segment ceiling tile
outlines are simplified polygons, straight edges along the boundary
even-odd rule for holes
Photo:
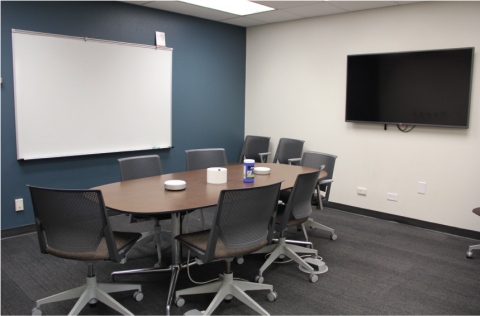
[[[122,2],[138,5],[143,5],[149,2],[152,2],[150,1],[120,1]]]
[[[391,1],[330,1],[330,4],[349,11],[355,11],[385,7],[397,5],[395,2]]]
[[[246,27],[261,25],[266,24],[266,22],[264,22],[252,19],[245,17],[239,17],[237,18],[236,18],[224,20],[220,21],[222,22],[235,25]]]
[[[401,5],[413,3],[422,2],[424,1],[396,1],[397,3]]]
[[[280,22],[293,20],[305,18],[303,17],[289,12],[278,10],[266,12],[250,15],[248,15],[248,17],[253,19],[258,20],[263,22],[272,23]]]
[[[323,2],[323,0],[318,0],[314,1],[250,1],[253,2],[258,3],[264,5],[278,9],[283,9],[293,7],[310,4],[318,2]]]
[[[198,17],[218,21],[233,18],[238,16],[236,15],[216,10],[214,10],[198,6],[177,1],[153,1],[144,5],[144,6],[152,8],[164,10]]]
[[[347,12],[347,10],[337,7],[326,2],[317,2],[317,3],[295,7],[284,9],[286,11],[306,17],[322,16]]]

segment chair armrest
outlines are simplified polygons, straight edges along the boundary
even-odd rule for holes
[[[267,152],[265,153],[259,153],[260,159],[261,157],[261,162],[264,163],[266,163],[267,157],[269,155],[271,155],[271,152]]]
[[[334,181],[331,179],[329,180],[321,180],[318,182],[320,186],[321,185],[331,183]]]
[[[289,165],[298,165],[300,163],[301,159],[302,158],[290,158],[289,160],[288,158]]]

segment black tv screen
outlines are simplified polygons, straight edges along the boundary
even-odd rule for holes
[[[347,55],[347,73],[346,122],[362,122],[388,124],[419,125],[436,126],[462,128],[468,128],[474,48],[459,48],[453,49],[358,55]]]

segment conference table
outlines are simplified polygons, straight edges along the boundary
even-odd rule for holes
[[[319,169],[291,165],[267,163],[256,163],[256,167],[268,167],[272,171],[267,175],[255,175],[254,182],[248,183],[243,182],[243,164],[235,164],[227,166],[227,182],[223,184],[213,184],[207,183],[207,173],[206,169],[169,174],[120,182],[99,186],[91,189],[101,190],[107,208],[121,212],[144,215],[165,214],[171,214],[172,264],[167,268],[152,269],[141,273],[164,272],[172,272],[171,281],[167,298],[166,315],[170,315],[170,310],[174,295],[176,283],[180,270],[192,264],[191,262],[182,263],[180,243],[174,238],[181,233],[181,214],[188,211],[215,206],[218,201],[220,190],[256,187],[282,182],[281,190],[293,188],[297,175],[317,171]],[[179,191],[168,191],[163,187],[166,180],[186,180],[186,189]],[[325,171],[320,172],[319,180],[327,176]]]

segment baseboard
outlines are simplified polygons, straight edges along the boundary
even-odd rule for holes
[[[392,214],[385,213],[357,207],[342,204],[333,202],[329,202],[328,204],[324,204],[324,206],[348,212],[357,214],[401,223],[417,227],[464,237],[480,240],[480,232],[439,224],[415,219]]]
[[[12,228],[4,229],[1,230],[1,236],[2,240],[4,238],[16,236],[34,232],[36,231],[36,228],[35,224],[28,224],[30,225],[26,225]]]

